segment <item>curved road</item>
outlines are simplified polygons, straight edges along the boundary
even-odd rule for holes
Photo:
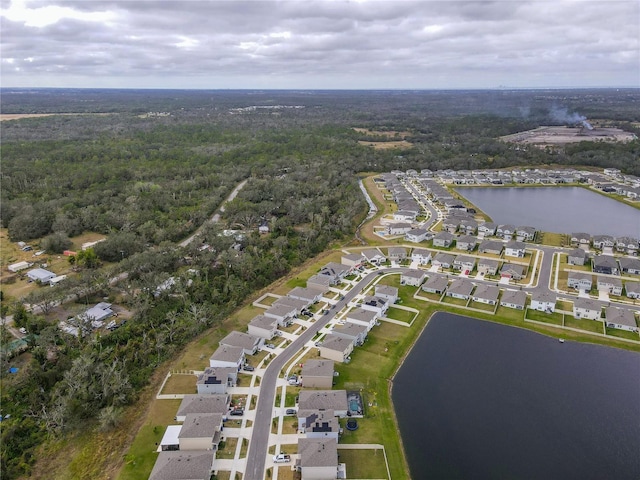
[[[289,360],[310,340],[324,327],[328,324],[333,317],[381,273],[400,273],[409,269],[399,267],[381,270],[371,273],[366,276],[345,294],[344,298],[338,301],[328,314],[324,315],[308,328],[282,352],[272,360],[266,369],[260,383],[260,390],[256,407],[256,414],[248,450],[244,478],[248,480],[263,480],[265,473],[265,467],[275,400],[276,383],[281,371]]]

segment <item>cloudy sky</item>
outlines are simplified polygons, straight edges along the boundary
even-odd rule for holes
[[[1,85],[7,87],[230,88],[387,89],[533,87],[594,87],[623,86],[640,87],[640,2],[636,0],[467,0],[413,1],[391,0],[215,1],[179,0],[0,0]]]

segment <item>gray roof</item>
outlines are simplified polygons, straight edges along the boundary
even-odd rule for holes
[[[434,241],[437,240],[442,240],[451,242],[454,238],[454,236],[450,233],[445,231],[441,231],[443,232],[440,232],[434,236]]]
[[[458,238],[457,239],[457,243],[462,243],[475,244],[477,243],[477,239],[475,236],[471,235],[465,235]]]
[[[234,347],[238,347],[242,348],[246,350],[250,350],[256,347],[260,343],[260,338],[249,334],[236,331],[232,331],[219,342],[220,345],[224,345]]]
[[[634,313],[630,310],[610,306],[605,308],[606,321],[619,324],[626,325],[634,328],[638,326],[636,322]]]
[[[331,409],[339,411],[343,411],[348,409],[347,396],[346,390],[301,390],[299,394],[299,408],[303,409],[313,409],[324,410]]]
[[[362,255],[358,254],[346,254],[342,256],[342,259],[349,261],[356,262],[358,262],[362,260]]]
[[[419,248],[417,248],[412,250],[412,256],[414,255],[418,255],[427,257],[431,255],[431,252],[425,249]]]
[[[462,279],[458,278],[460,279],[455,279],[449,287],[447,292],[462,295],[470,295],[475,285],[470,281],[466,279]]]
[[[576,248],[568,252],[568,257],[574,257],[584,259],[586,258],[586,251],[580,248]]]
[[[574,300],[574,307],[577,308],[592,310],[599,310],[603,307],[601,303],[590,298],[585,298],[579,297]]]
[[[587,279],[592,282],[592,275],[593,274],[576,271],[569,271],[568,276],[569,279],[574,278],[572,279],[580,280]]]
[[[300,438],[298,441],[298,452],[300,460],[300,465],[302,468],[311,467],[338,467],[337,441],[332,438],[321,439],[309,438]]]
[[[333,377],[334,367],[334,362],[331,360],[307,360],[303,365],[301,375],[304,377]]]
[[[307,286],[310,286],[310,284],[317,285],[323,285],[321,286],[329,287],[334,280],[332,276],[324,274],[317,274],[310,277],[307,281]]]
[[[628,257],[620,257],[619,262],[621,269],[635,269],[640,270],[640,259],[636,258]]]
[[[208,394],[204,395],[188,394],[184,396],[177,413],[177,416],[184,416],[191,413],[217,413],[226,414],[229,408],[230,398],[228,394]]]
[[[599,255],[593,258],[593,266],[612,268],[617,268],[617,264],[615,258],[611,256],[605,255]]]
[[[436,255],[433,260],[441,263],[452,264],[453,264],[455,257],[454,255],[446,253],[441,252],[437,254]]]
[[[267,317],[263,315],[258,315],[252,319],[249,323],[249,325],[254,326],[260,328],[268,329],[272,329],[277,327],[277,320],[273,318]]]
[[[265,311],[264,315],[271,315],[282,318],[294,315],[298,309],[295,307],[287,304],[281,303],[275,304]],[[305,306],[308,305],[305,301]]]
[[[386,257],[378,250],[376,249],[366,249],[368,250],[363,250],[361,253],[365,258],[369,260],[374,258],[376,256]]]
[[[621,279],[616,277],[602,276],[598,276],[597,280],[597,284],[610,285],[622,287],[622,281]]]
[[[240,360],[244,354],[244,349],[241,347],[222,345],[211,355],[210,359],[216,361],[228,362],[232,362],[236,363],[240,361]]]
[[[402,255],[407,255],[407,249],[402,247],[389,247],[388,250],[388,255],[390,256],[395,255],[393,256]]]
[[[625,288],[627,293],[640,293],[640,282],[627,281],[625,284]]]
[[[345,352],[348,348],[353,346],[352,341],[343,337],[332,334],[327,334],[324,338],[320,347],[340,352]]]
[[[583,240],[587,240],[588,242],[591,238],[591,235],[588,233],[580,232],[576,232],[578,233],[572,233],[571,236],[572,239]]]
[[[480,258],[477,265],[481,266],[483,265],[488,267],[497,269],[497,268],[499,264],[498,260],[488,259]]]
[[[339,325],[333,328],[333,333],[353,338],[355,338],[361,335],[367,331],[367,327],[363,325],[352,323],[347,321],[344,325]],[[368,312],[371,313],[376,313],[372,312]]]
[[[333,410],[308,410],[300,411],[299,409],[297,417],[302,419],[301,423],[303,424],[304,428],[313,432],[338,432],[340,427],[338,419],[336,418]]]
[[[532,294],[532,301],[542,302],[546,303],[547,302],[551,302],[555,303],[557,298],[556,294],[550,291],[543,291],[535,290]]]
[[[298,297],[302,299],[310,301],[314,301],[318,296],[322,296],[323,292],[316,288],[310,288],[296,287],[290,291],[288,295],[292,297]]]
[[[522,265],[509,263],[504,263],[501,269],[501,272],[511,272],[518,275],[522,276],[524,273],[524,268]]]
[[[501,300],[501,303],[520,305],[524,306],[526,302],[527,296],[526,292],[519,290],[504,290]]]
[[[507,242],[505,246],[506,248],[522,250],[526,248],[526,247],[525,243],[519,241],[515,241],[514,240]]]
[[[398,294],[398,288],[386,285],[379,285],[379,284],[375,286],[375,293],[376,295],[380,295],[397,296]]]
[[[336,276],[343,275],[349,272],[350,268],[347,266],[340,263],[334,262],[330,262],[321,268],[320,274],[325,275],[334,275]]]
[[[402,276],[405,277],[413,278],[418,279],[422,279],[426,274],[427,273],[422,270],[416,269],[410,269],[410,270],[402,272]]]
[[[162,451],[159,455],[148,480],[210,480],[214,458],[214,451]]]
[[[427,288],[437,290],[443,290],[447,287],[448,283],[448,278],[444,276],[438,275],[431,275],[422,287],[423,289]]]
[[[492,240],[485,240],[480,244],[479,249],[481,251],[490,250],[501,251],[504,245],[503,243],[498,241]]]
[[[473,295],[476,298],[480,298],[488,300],[497,300],[500,291],[498,287],[493,285],[489,285],[481,284],[477,288]]]
[[[201,414],[189,414],[187,415],[180,432],[177,438],[213,438],[214,434],[222,427],[223,415],[219,413],[203,413]]]
[[[458,255],[455,259],[454,263],[458,264],[459,262],[460,264],[465,263],[475,265],[476,259],[476,258],[471,256],[465,255]]]
[[[237,375],[238,371],[236,367],[207,367],[204,372],[199,375],[197,379],[196,384],[209,384],[213,383],[220,384],[226,384],[230,376]]]
[[[304,309],[309,305],[309,301],[302,300],[290,297],[291,296],[283,296],[277,300],[273,303],[272,308],[278,306],[293,307],[288,309],[291,311],[292,308],[296,310],[300,310]]]
[[[348,312],[346,316],[347,321],[350,319],[356,320],[363,321],[368,323],[375,319],[377,314],[373,311],[360,308],[349,312]]]

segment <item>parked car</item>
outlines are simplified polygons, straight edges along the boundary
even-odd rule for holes
[[[290,455],[282,453],[278,454],[273,457],[273,462],[276,463],[287,463],[291,461],[291,459]]]
[[[244,371],[252,372],[256,369],[253,366],[249,365],[244,365],[243,368]]]
[[[295,409],[291,408],[287,409],[286,408],[285,414],[288,415],[295,415],[297,413]]]
[[[243,416],[244,412],[244,409],[240,408],[238,408],[233,410],[228,414],[231,416]]]
[[[275,345],[271,343],[269,344],[264,345],[268,348],[273,349],[275,349]]]

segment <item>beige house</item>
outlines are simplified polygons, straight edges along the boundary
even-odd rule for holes
[[[215,413],[226,415],[229,410],[230,400],[230,396],[227,394],[212,394],[204,395],[188,394],[184,396],[176,415],[176,421],[180,422],[184,422],[188,414]]]
[[[323,360],[307,360],[303,365],[301,375],[302,379],[302,383],[305,388],[316,388],[331,389],[334,375],[334,362],[330,360],[321,359]]]
[[[192,450],[216,450],[221,438],[221,431],[223,423],[223,415],[218,413],[206,413],[202,414],[191,414],[187,415],[178,438],[181,451]]]
[[[298,410],[333,410],[336,416],[343,418],[347,416],[348,407],[347,394],[346,390],[306,390],[304,389],[299,392],[298,401]]]
[[[277,327],[277,320],[273,318],[267,317],[263,315],[258,315],[252,319],[248,325],[248,333],[254,336],[262,338],[268,340],[272,338],[276,335]]]
[[[324,358],[344,363],[352,352],[354,347],[353,342],[345,338],[332,334],[328,334],[318,348],[321,356]]]
[[[213,464],[215,456],[214,452],[210,451],[190,451],[186,452],[176,451],[164,451],[159,454],[148,480],[176,480],[180,479],[199,480],[210,480],[213,469]]]
[[[245,355],[252,355],[258,352],[261,346],[264,342],[264,338],[263,338],[249,334],[236,331],[232,331],[218,343],[222,346],[238,347],[243,349]]]
[[[245,363],[245,356],[244,349],[240,347],[221,345],[212,355],[209,362],[211,367],[234,367],[238,369]]]
[[[300,438],[298,441],[298,453],[299,457],[297,467],[300,471],[302,480],[323,480],[341,478],[346,478],[346,468],[343,468],[344,474],[339,477],[338,471],[339,469],[337,447],[337,441],[333,438],[322,439],[310,438]]]

